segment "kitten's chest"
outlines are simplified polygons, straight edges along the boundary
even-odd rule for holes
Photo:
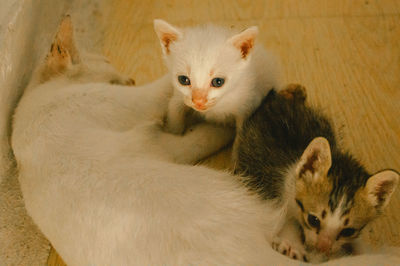
[[[197,115],[206,121],[224,125],[235,126],[237,119],[237,114],[235,114],[231,112],[221,112],[217,110],[216,111],[212,110],[209,111],[204,113],[197,112]]]
[[[241,92],[237,91],[228,94],[228,93],[223,96],[215,106],[205,112],[204,112],[198,114],[206,120],[217,123],[229,125],[235,125],[238,121],[242,121],[252,110],[258,104],[254,102],[254,95],[250,94],[245,94]]]

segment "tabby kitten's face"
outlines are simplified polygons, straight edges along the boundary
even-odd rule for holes
[[[239,88],[238,81],[242,82],[247,79],[249,75],[245,75],[245,69],[249,62],[252,52],[256,35],[258,31],[257,27],[251,27],[244,31],[233,36],[229,29],[210,25],[206,25],[193,28],[179,29],[162,20],[155,20],[154,23],[155,30],[160,41],[165,61],[172,78],[172,83],[177,90],[181,93],[186,105],[200,112],[204,112],[215,106],[222,97],[228,92],[232,92]]]
[[[363,228],[372,220],[377,217],[382,210],[387,204],[398,182],[399,176],[394,171],[388,170],[380,172],[368,178],[367,184],[352,185],[358,187],[345,187],[349,186],[338,181],[341,176],[334,176],[336,171],[328,171],[331,167],[331,153],[328,141],[323,138],[316,138],[309,145],[303,154],[296,168],[296,201],[298,209],[298,220],[304,230],[304,243],[307,250],[320,252],[330,256],[338,252],[343,252],[360,234]],[[349,176],[348,178],[358,178]]]

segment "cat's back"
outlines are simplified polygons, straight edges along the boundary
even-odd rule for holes
[[[285,176],[285,171],[298,160],[305,149],[314,138],[321,136],[327,138],[332,147],[336,145],[336,139],[330,121],[318,110],[307,106],[301,96],[295,96],[295,98],[287,98],[285,95],[272,90],[264,99],[259,107],[243,125],[240,135],[240,143],[238,151],[238,162],[236,171],[249,176],[250,187],[259,188],[262,196],[266,198],[275,198],[280,196],[282,192]]]
[[[105,114],[112,112],[105,95],[101,95],[100,90],[107,91],[103,84],[65,84],[62,82],[49,82],[27,91],[21,99],[15,113],[13,123],[13,145],[16,152],[39,139],[44,139],[48,138],[50,141],[56,137],[68,136],[73,131],[77,131],[81,129],[83,124],[87,127],[98,125],[100,114],[94,115],[94,109],[102,110],[103,116],[103,121],[107,119]]]
[[[247,143],[250,140],[257,140],[265,145],[262,146],[274,147],[288,153],[295,150],[298,156],[299,156],[313,139],[320,136],[327,138],[332,147],[336,145],[336,138],[330,121],[321,111],[316,108],[312,108],[305,104],[304,99],[290,98],[273,90],[264,99],[260,106],[246,122],[243,127],[242,140]],[[260,136],[258,139],[253,136]]]
[[[71,84],[60,80],[46,83],[26,91],[21,99],[16,110],[13,121],[13,138],[16,149],[23,148],[28,144],[38,138],[44,139],[65,138],[71,138],[75,135],[83,135],[79,133],[84,130],[86,134],[91,130],[96,131],[100,130],[122,132],[127,130],[142,122],[150,119],[154,121],[161,120],[167,106],[164,99],[170,95],[172,88],[167,85],[167,76],[154,82],[135,88],[104,83]],[[138,97],[142,100],[137,101]]]

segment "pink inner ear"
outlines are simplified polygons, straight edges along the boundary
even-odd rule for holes
[[[253,48],[254,44],[254,40],[252,39],[248,40],[247,40],[241,43],[240,47],[239,47],[241,51],[242,57],[244,59],[246,58],[252,48]]]
[[[309,156],[308,156],[307,160],[305,163],[302,167],[300,171],[299,176],[302,176],[306,171],[310,171],[313,175],[314,174],[316,166],[315,163],[318,159],[318,153],[319,152],[315,151]]]
[[[168,33],[164,33],[161,39],[162,39],[163,44],[166,50],[166,52],[168,55],[170,51],[169,48],[171,42],[176,41],[177,37],[176,35]]]
[[[388,194],[390,194],[393,186],[393,182],[391,180],[387,180],[382,182],[376,187],[374,192],[376,196],[379,203],[383,203],[386,199]]]

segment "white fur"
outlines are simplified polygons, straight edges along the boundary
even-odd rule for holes
[[[169,42],[168,52],[162,43],[164,58],[170,74],[171,82],[175,89],[173,98],[170,105],[167,119],[168,123],[167,128],[174,133],[182,133],[184,129],[184,123],[185,105],[199,111],[199,115],[210,121],[226,124],[233,124],[239,127],[243,121],[260,103],[263,98],[272,87],[279,89],[279,63],[276,57],[263,49],[261,45],[255,45],[246,58],[242,58],[240,50],[232,44],[235,37],[242,37],[240,33],[235,35],[235,32],[229,29],[208,24],[192,28],[178,29],[161,20],[155,20],[155,29],[161,40],[164,33],[176,36],[176,40]],[[207,95],[207,109],[202,111],[197,110],[192,101],[192,94],[194,90],[204,91]],[[225,85],[216,89],[209,85],[214,77],[220,77],[225,79]],[[190,78],[191,86],[183,86],[178,81],[178,75],[184,75]],[[257,33],[257,27],[252,27],[247,30],[254,38]]]
[[[194,162],[222,147],[232,138],[232,131],[201,123],[183,137],[165,133],[161,130],[160,121],[165,111],[169,90],[165,78],[143,87],[136,88],[98,83],[74,82],[67,78],[61,77],[29,89],[20,102],[14,120],[13,147],[18,162],[21,185],[28,211],[43,232],[50,240],[68,265],[92,265],[217,264],[259,264],[265,260],[269,250],[268,239],[273,229],[270,223],[280,212],[265,211],[266,206],[240,186],[233,176],[198,166],[179,165],[173,162]]]
[[[81,76],[66,74],[42,84],[32,86],[23,96],[16,111],[13,127],[12,144],[18,164],[20,182],[28,212],[68,265],[269,265],[297,265],[298,263],[287,258],[272,250],[269,241],[280,221],[281,211],[261,202],[238,183],[233,175],[197,166],[180,165],[176,162],[191,163],[210,154],[229,142],[232,132],[226,129],[201,123],[181,137],[161,131],[161,121],[166,109],[170,83],[167,77],[145,86],[136,88],[111,85],[103,82],[93,83],[89,80],[107,81],[105,73],[94,75],[92,71],[84,71]],[[382,256],[351,258],[340,263],[358,265],[373,261],[381,262]],[[400,262],[398,258],[385,256],[385,260],[393,265]],[[100,62],[86,65],[85,70],[99,67]],[[73,65],[67,73],[75,71]]]

